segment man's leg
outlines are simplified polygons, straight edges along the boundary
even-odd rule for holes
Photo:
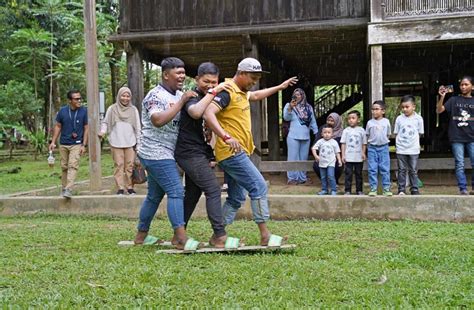
[[[398,193],[405,193],[406,189],[406,172],[407,168],[409,165],[409,160],[408,155],[398,154],[397,153],[398,173],[397,181],[398,183]]]
[[[118,190],[123,190],[125,189],[124,178],[124,171],[125,153],[123,148],[117,148],[111,147],[112,155],[114,163],[114,179]]]
[[[60,155],[60,160],[62,175],[61,173],[62,192],[66,189],[67,185],[68,164],[69,158],[69,151],[68,147],[61,145],[59,149]]]
[[[124,185],[126,189],[133,189],[132,176],[135,158],[136,156],[134,149],[132,147],[128,148],[124,148],[124,172],[123,185]]]
[[[188,224],[202,193],[201,189],[195,184],[189,176],[187,172],[185,172],[185,186],[183,206],[184,206],[184,216],[185,226],[187,227]],[[184,167],[180,164],[181,168]]]
[[[466,148],[470,159],[471,169],[471,188],[474,192],[474,142],[469,142],[471,143],[467,143]]]
[[[67,175],[67,184],[66,188],[70,190],[73,188],[75,179],[76,179],[80,161],[80,153],[81,145],[75,145],[70,147]]]
[[[453,143],[451,144],[452,148],[452,152],[454,157],[455,163],[455,172],[458,184],[459,189],[462,193],[462,191],[467,191],[467,181],[464,168],[464,152],[465,144],[463,143]]]
[[[228,225],[232,224],[238,211],[243,203],[245,202],[246,198],[246,192],[244,188],[238,184],[236,180],[233,179],[230,175],[225,172],[225,179],[228,186],[227,193],[228,195],[223,205],[224,224]]]

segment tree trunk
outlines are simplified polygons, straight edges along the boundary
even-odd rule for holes
[[[121,60],[124,49],[122,44],[114,41],[113,46],[113,50],[110,56],[109,64],[111,77],[111,84],[112,98],[116,98],[115,97],[118,92],[119,87],[120,89],[120,67],[118,64]],[[113,99],[112,102],[114,101]]]

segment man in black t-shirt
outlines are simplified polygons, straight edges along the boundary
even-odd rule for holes
[[[213,152],[205,137],[202,115],[207,107],[218,93],[225,89],[225,84],[218,84],[219,71],[216,65],[208,62],[200,65],[198,69],[198,75],[196,78],[197,87],[195,91],[199,96],[190,99],[183,107],[181,111],[180,122],[180,127],[175,152],[175,158],[180,167],[185,171],[184,221],[185,219],[186,226],[197,204],[202,193],[206,195],[206,207],[209,219],[214,233],[208,243],[216,247],[224,247],[226,244],[227,236],[224,225],[223,213],[221,205],[221,190],[213,168]]]
[[[464,160],[465,149],[471,161],[471,169],[474,162],[474,98],[472,97],[473,85],[473,78],[469,76],[465,76],[461,79],[460,86],[460,96],[453,96],[443,105],[445,95],[453,89],[444,86],[440,86],[439,91],[440,98],[437,104],[436,111],[438,114],[446,111],[449,116],[449,125],[448,134],[451,147],[455,161],[455,172],[461,196],[462,195],[469,195],[467,188],[467,181],[465,173]],[[471,194],[474,194],[474,169],[472,169],[471,183],[472,189]]]

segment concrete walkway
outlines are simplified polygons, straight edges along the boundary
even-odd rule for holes
[[[401,220],[405,219],[427,221],[464,222],[474,223],[474,196],[434,196],[429,195],[393,197],[339,196],[333,197],[329,196],[321,197],[313,195],[270,195],[269,200],[272,219],[281,220],[306,219],[356,219],[379,220]],[[0,216],[8,216],[42,214],[66,214],[103,215],[136,218],[145,195],[126,196],[108,195],[100,196],[78,196],[69,200],[59,197],[0,197]],[[248,200],[239,212],[239,218],[252,219],[249,201]],[[199,217],[206,217],[204,197],[201,197],[194,216]],[[166,197],[160,207],[157,215],[161,217],[166,216]],[[221,198],[224,202],[225,195]]]

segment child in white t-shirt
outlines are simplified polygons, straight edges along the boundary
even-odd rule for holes
[[[338,165],[342,166],[339,144],[332,137],[333,131],[332,127],[324,126],[322,129],[322,138],[315,143],[311,150],[315,159],[319,164],[320,173],[321,175],[322,189],[319,193],[319,195],[326,195],[330,192],[331,195],[337,195],[335,172],[336,160]]]
[[[353,110],[348,113],[347,119],[349,127],[345,128],[342,134],[341,141],[341,147],[342,161],[345,165],[344,171],[345,175],[345,195],[351,195],[352,179],[353,174],[355,174],[356,192],[359,195],[364,195],[362,190],[363,184],[362,174],[363,162],[365,161],[366,157],[367,137],[364,129],[359,126],[360,112],[356,110]]]
[[[405,195],[406,179],[406,172],[408,172],[411,187],[410,191],[412,195],[418,195],[419,193],[418,185],[417,166],[418,159],[420,152],[420,143],[419,141],[420,135],[424,133],[423,118],[415,112],[415,97],[411,95],[402,96],[400,105],[403,113],[397,117],[394,129],[394,134],[396,134],[396,150],[398,166],[398,195]]]

